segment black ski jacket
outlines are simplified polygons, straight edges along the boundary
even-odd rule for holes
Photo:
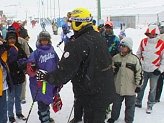
[[[106,43],[100,35],[99,33],[93,30],[92,26],[88,25],[74,35],[74,39],[71,40],[65,47],[63,55],[59,63],[58,68],[57,70],[53,72],[48,74],[46,78],[48,82],[53,82],[52,84],[60,86],[61,85],[67,83],[70,79],[73,85],[73,90],[76,95],[82,96],[86,95],[87,96],[95,96],[93,95],[100,97],[112,100],[115,92],[114,80],[113,78],[112,63],[112,59],[108,51],[108,49]]]

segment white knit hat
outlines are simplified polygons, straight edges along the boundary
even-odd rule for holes
[[[133,42],[131,38],[129,37],[124,37],[121,41],[120,46],[121,44],[126,46],[131,50],[132,50],[133,44]]]

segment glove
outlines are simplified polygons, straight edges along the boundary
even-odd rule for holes
[[[59,111],[60,110],[61,110],[63,103],[62,105],[62,101],[59,94],[57,94],[54,98],[53,102],[52,107],[55,113]]]
[[[115,76],[119,70],[119,67],[115,67],[113,70],[114,74]]]
[[[162,72],[161,75],[164,80],[164,72]]]
[[[47,71],[46,71],[39,69],[36,73],[36,77],[37,81],[41,81],[46,79]]]
[[[135,93],[139,93],[141,89],[140,87],[136,87],[135,92]]]
[[[153,73],[153,74],[157,76],[161,74],[160,70],[158,68],[154,70]]]

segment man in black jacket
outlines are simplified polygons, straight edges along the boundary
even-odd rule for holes
[[[115,91],[113,76],[112,65],[112,60],[109,54],[107,46],[105,42],[98,32],[94,31],[92,27],[92,18],[91,13],[87,10],[83,8],[76,8],[71,14],[71,26],[75,33],[74,36],[75,39],[69,42],[65,47],[63,55],[58,65],[59,66],[57,70],[47,74],[44,74],[41,69],[37,73],[38,80],[45,80],[57,86],[64,84],[71,80],[73,86],[73,90],[76,95],[80,101],[79,100],[84,109],[84,123],[104,123],[106,111],[106,109],[110,103],[112,103],[114,97]]]

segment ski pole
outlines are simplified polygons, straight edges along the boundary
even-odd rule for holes
[[[67,123],[71,122],[70,121],[71,116],[74,108],[74,105],[73,105],[68,119]]]
[[[64,52],[60,47],[59,45],[58,47],[63,54]]]
[[[29,111],[27,118],[25,123],[27,123],[32,110],[33,106],[34,106],[34,102],[35,102],[38,92],[39,88],[37,88],[37,91],[34,98]]]

